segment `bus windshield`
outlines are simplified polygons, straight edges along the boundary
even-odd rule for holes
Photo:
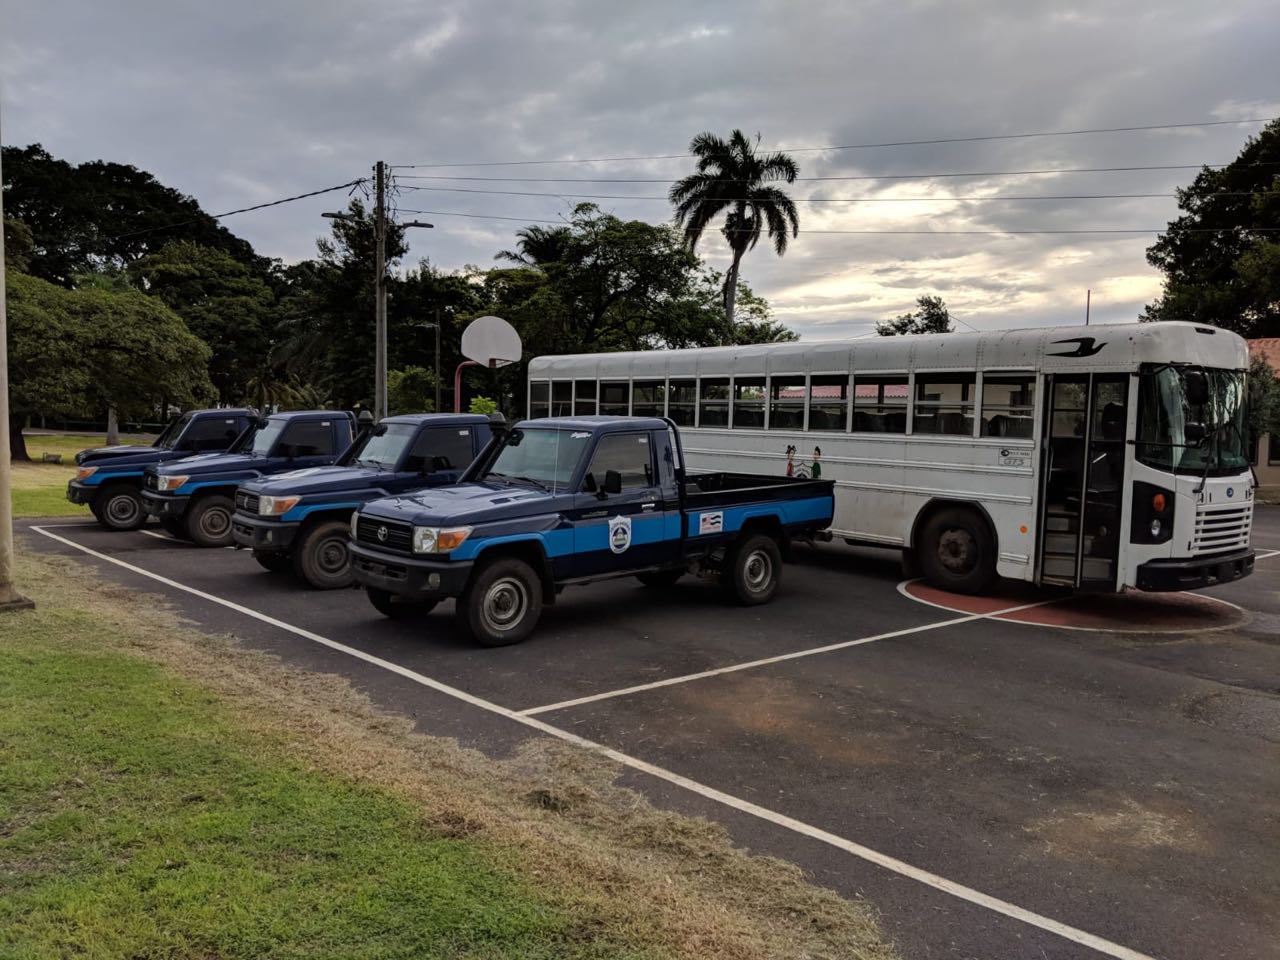
[[[590,441],[591,432],[553,429],[522,429],[514,431],[486,474],[497,479],[531,481],[535,484],[553,492],[570,482],[579,460]]]
[[[1136,456],[1139,461],[1154,468],[1184,474],[1226,475],[1241,472],[1249,467],[1246,438],[1246,384],[1244,371],[1196,368],[1205,375],[1208,389],[1205,402],[1198,404],[1188,400],[1185,376],[1186,368],[1164,366],[1142,371],[1140,378]],[[1203,440],[1187,440],[1187,423],[1204,425]]]
[[[380,426],[366,439],[357,456],[352,461],[354,465],[379,469],[392,469],[398,463],[417,430],[417,425],[410,423],[395,423]]]

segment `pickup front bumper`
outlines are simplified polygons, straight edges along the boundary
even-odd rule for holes
[[[1144,591],[1176,591],[1194,589],[1238,580],[1252,573],[1256,554],[1251,547],[1234,553],[1180,560],[1152,560],[1139,566],[1137,570],[1137,586]]]
[[[297,522],[263,519],[237,511],[232,517],[232,535],[237,545],[262,552],[285,552],[290,549],[301,524]]]
[[[87,485],[73,478],[68,484],[66,495],[68,500],[73,504],[84,505],[91,504],[100,488],[96,485],[92,486]]]
[[[178,496],[170,494],[161,494],[144,489],[141,494],[144,508],[149,515],[158,518],[180,518],[185,514],[190,500],[190,496]]]
[[[443,599],[460,595],[469,579],[473,565],[471,561],[452,562],[444,560],[412,557],[375,550],[353,541],[349,545],[354,579],[363,585],[414,599]]]

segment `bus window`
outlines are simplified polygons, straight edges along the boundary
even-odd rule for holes
[[[975,386],[975,377],[969,374],[917,375],[912,433],[943,435],[972,436]]]
[[[577,380],[574,384],[574,416],[591,416],[597,413],[596,399],[597,395],[597,383],[593,380]]]
[[[534,418],[550,416],[550,385],[548,381],[532,381],[530,385],[529,418]]]
[[[668,388],[668,417],[679,426],[692,427],[695,422],[696,412],[697,386],[695,380],[670,380]]]
[[[699,427],[728,427],[729,378],[705,378],[700,381]]]
[[[758,378],[735,378],[733,386],[733,428],[738,429],[764,429],[764,410],[765,378]]]
[[[814,431],[825,431],[846,432],[848,422],[849,376],[845,374],[827,374],[810,377],[809,402],[809,430]]]
[[[573,385],[571,381],[553,381],[551,393],[551,415],[556,417],[572,415],[572,393]]]
[[[802,374],[793,376],[773,376],[770,382],[769,428],[783,430],[802,430],[804,425],[805,378]]]
[[[600,383],[600,398],[599,411],[601,415],[622,416],[630,415],[630,383],[626,381],[605,382]]]
[[[908,396],[908,380],[907,376],[868,377],[856,376],[854,384],[853,432],[905,433]]]
[[[661,417],[665,415],[665,382],[660,380],[648,380],[646,381],[635,381],[633,385],[632,412],[634,416]]]
[[[1035,378],[1031,376],[1020,376],[992,375],[984,377],[981,417],[981,435],[995,437],[1031,438],[1033,433],[1033,415],[1035,392]]]

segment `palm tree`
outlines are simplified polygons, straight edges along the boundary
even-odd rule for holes
[[[675,224],[683,230],[686,243],[693,251],[709,223],[723,211],[727,211],[721,231],[732,251],[732,262],[723,286],[725,310],[729,325],[733,324],[739,264],[746,251],[754,247],[765,229],[779,256],[785,253],[789,238],[798,235],[798,214],[795,204],[785,192],[770,184],[777,181],[794,182],[800,169],[794,159],[785,153],[756,154],[755,145],[739,130],[735,129],[727,142],[709,132],[700,134],[691,141],[690,151],[697,160],[697,171],[674,184],[668,197],[675,208]]]
[[[558,226],[549,229],[538,225],[533,225],[520,229],[516,234],[518,241],[516,251],[502,250],[494,258],[512,262],[526,267],[541,268],[563,261],[572,239],[572,232],[568,227]]]

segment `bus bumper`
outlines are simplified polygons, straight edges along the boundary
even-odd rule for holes
[[[1172,591],[1194,589],[1238,580],[1253,573],[1255,554],[1251,547],[1233,553],[1189,559],[1164,559],[1148,561],[1137,568],[1137,587],[1145,591]]]

